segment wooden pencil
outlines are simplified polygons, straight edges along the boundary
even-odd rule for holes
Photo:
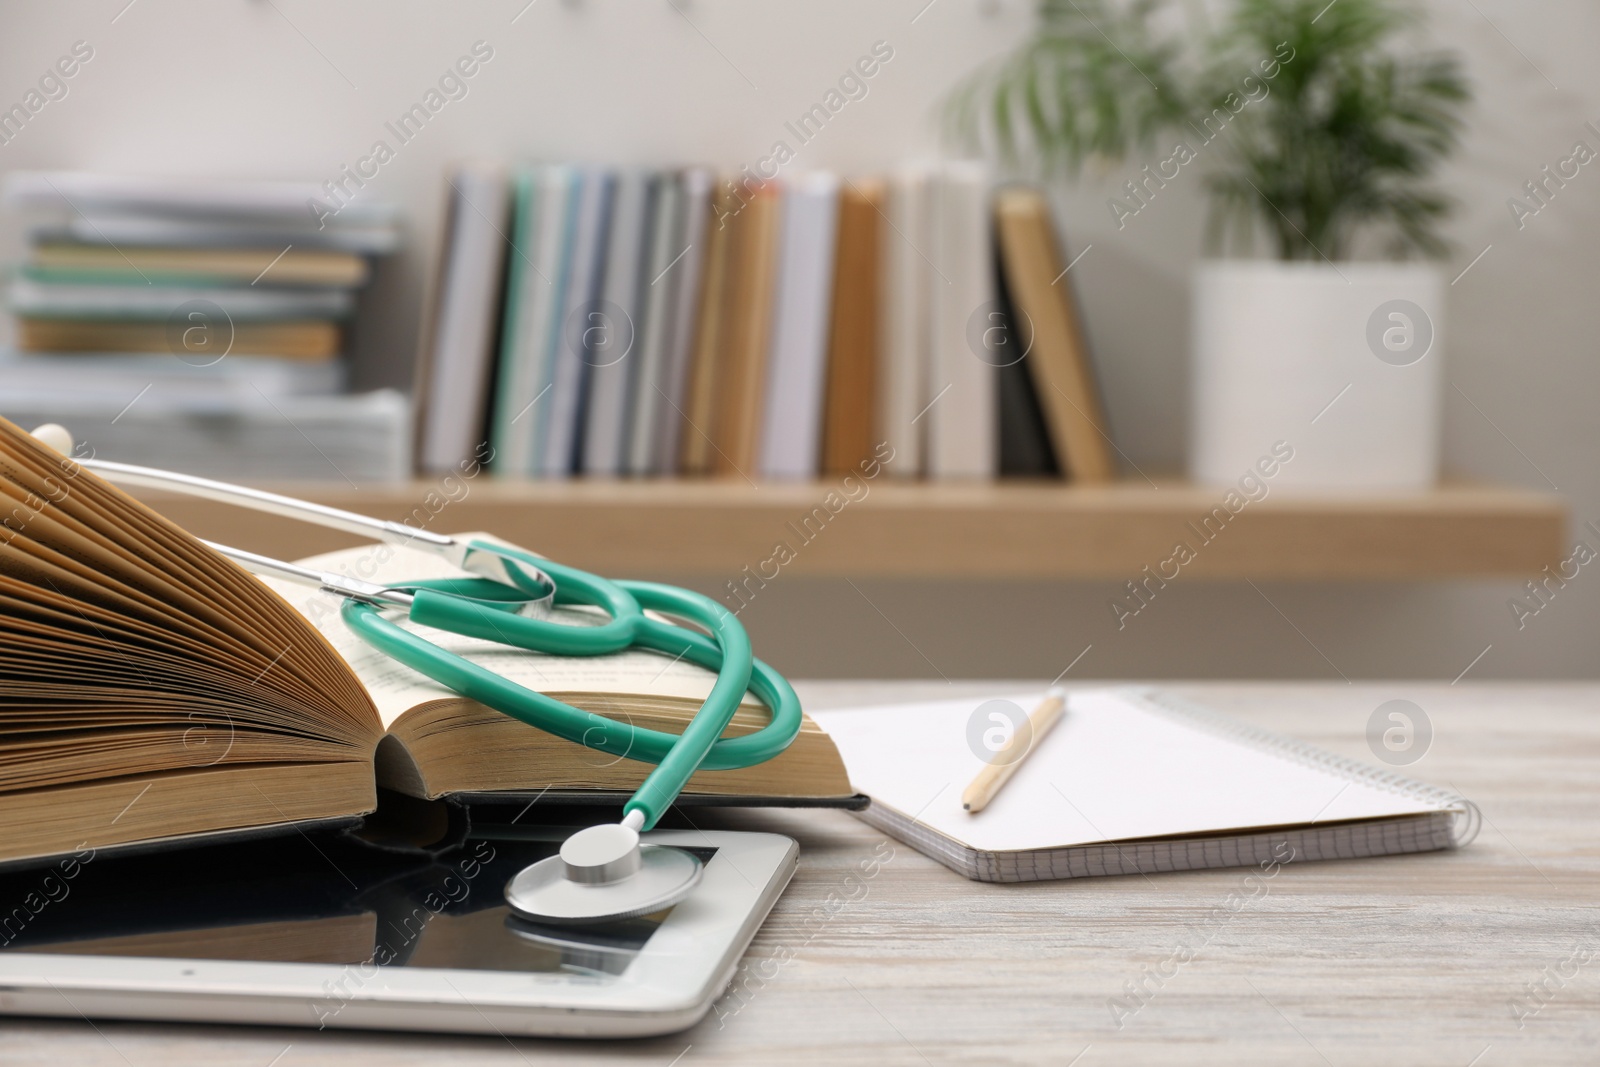
[[[1065,707],[1065,692],[1060,687],[1051,689],[1044,700],[1028,716],[1028,729],[1015,731],[1005,746],[998,750],[962,794],[962,807],[969,813],[976,814],[985,808],[1061,717]]]

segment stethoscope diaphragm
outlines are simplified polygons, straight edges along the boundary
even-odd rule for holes
[[[677,848],[640,843],[637,831],[627,825],[603,824],[576,833],[564,842],[560,853],[526,867],[507,884],[504,895],[513,912],[527,920],[553,925],[581,925],[620,921],[657,912],[684,900],[700,882],[704,868],[697,856]]]

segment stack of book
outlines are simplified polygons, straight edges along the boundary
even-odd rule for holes
[[[349,202],[335,215],[311,210],[328,199],[323,189],[307,183],[202,181],[75,173],[20,173],[9,176],[4,201],[27,219],[28,250],[7,292],[14,319],[14,347],[0,358],[0,413],[25,424],[37,420],[64,422],[104,458],[256,477],[404,477],[406,466],[395,461],[409,449],[409,409],[401,395],[344,397],[346,328],[376,257],[398,246],[395,211],[381,202]],[[374,438],[351,451],[346,442],[352,423]]]
[[[509,477],[723,476],[792,480],[844,473],[872,460],[901,477],[984,479],[1007,474],[1109,481],[1116,468],[1070,284],[1045,197],[1026,186],[992,190],[982,167],[966,162],[909,167],[889,177],[850,179],[820,172],[782,180],[720,179],[707,168],[656,170],[551,164],[509,168],[486,163],[461,167],[449,180],[448,218],[418,373],[419,465],[445,472],[491,453],[493,470]]]

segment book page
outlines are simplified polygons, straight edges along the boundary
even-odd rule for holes
[[[144,773],[177,772],[237,764],[363,762],[381,733],[375,713],[356,679],[316,631],[241,568],[83,466],[0,418],[0,643],[0,793],[66,786]]]
[[[645,650],[590,657],[553,656],[452,634],[400,620],[396,611],[392,615],[408,630],[502,676],[538,692],[657,697],[704,701],[716,679],[712,672],[690,663]],[[341,597],[276,579],[262,578],[322,632],[366,687],[386,729],[409,709],[432,700],[461,698],[451,689],[394,660],[364,642],[338,617]],[[414,548],[372,544],[299,560],[300,565],[380,583],[401,584],[408,581],[465,576],[465,572],[436,555]],[[575,625],[596,625],[604,620],[597,612],[562,608],[553,613],[556,619]],[[458,538],[495,540],[484,534],[459,534]]]
[[[811,716],[835,740],[855,788],[956,841],[981,851],[1033,850],[1173,835],[1191,835],[1262,827],[1295,826],[1439,811],[1441,806],[1185,725],[1181,720],[1147,710],[1114,691],[1074,693],[1064,716],[1033,750],[987,807],[974,815],[963,810],[960,795],[984,766],[982,735],[992,724],[979,710],[984,698],[857,709],[813,711]],[[1026,713],[1041,703],[1043,693],[1005,694]]]

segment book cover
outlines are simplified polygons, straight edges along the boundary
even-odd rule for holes
[[[724,476],[753,477],[757,471],[760,426],[765,415],[765,383],[770,355],[771,327],[778,250],[781,239],[783,194],[779,184],[771,182],[750,189],[736,223],[736,246],[729,281],[725,352],[720,374],[713,434],[712,472]]]
[[[885,310],[882,290],[885,184],[873,178],[849,182],[841,193],[829,331],[821,465],[824,473],[848,474],[873,453],[875,421],[880,389],[880,318]]]
[[[546,478],[566,478],[575,472],[582,431],[588,381],[592,319],[599,314],[616,175],[606,170],[591,168],[582,171],[573,211],[573,225],[564,304],[554,326],[551,380],[544,436],[536,462],[536,470]]]
[[[991,480],[997,471],[998,441],[995,422],[997,373],[981,343],[985,318],[994,305],[991,258],[991,221],[987,172],[980,163],[951,161],[940,166],[933,184],[932,370],[925,418],[928,424],[928,476],[940,480]]]
[[[997,420],[1000,476],[1059,478],[1062,469],[1052,446],[1041,405],[1026,361],[1034,342],[1031,324],[1017,315],[997,256],[994,260],[996,303],[992,325],[987,328],[988,346],[997,369]]]
[[[586,408],[577,463],[585,475],[614,477],[623,471],[636,373],[641,363],[645,327],[643,291],[649,280],[643,277],[658,176],[640,169],[626,169],[617,176],[607,246],[605,270],[599,305],[587,312],[584,325],[587,384]]]
[[[894,174],[888,189],[887,224],[892,236],[886,239],[882,257],[882,285],[884,308],[881,319],[878,403],[875,415],[875,436],[895,448],[895,461],[888,470],[890,477],[904,479],[920,477],[925,471],[927,414],[931,398],[931,322],[934,274],[925,250],[931,247],[932,212],[931,177],[927,167],[909,166]]]
[[[680,276],[673,273],[685,254],[685,207],[683,175],[671,172],[661,174],[652,189],[651,226],[646,257],[641,323],[638,328],[636,373],[626,436],[625,473],[636,476],[651,473],[658,461],[660,437],[657,421],[663,417],[663,387],[669,374],[670,349],[675,330]]]
[[[519,206],[518,227],[513,236],[510,279],[507,287],[498,384],[495,395],[494,473],[500,477],[525,478],[537,474],[537,454],[549,421],[553,350],[559,325],[559,311],[564,305],[573,220],[572,204],[578,176],[571,167],[557,165],[533,167],[524,173],[526,208]]]
[[[819,467],[841,183],[835,175],[819,172],[796,179],[785,187],[782,205],[781,239],[778,243],[765,396],[758,467],[762,477],[781,480],[802,480],[816,477]]]
[[[1061,257],[1047,202],[1040,190],[1018,187],[1003,190],[996,199],[996,215],[1005,277],[1019,316],[1025,316],[1031,325],[1034,344],[1027,361],[1056,452],[1072,481],[1099,485],[1115,479],[1117,465],[1066,267]]]
[[[442,262],[437,309],[432,325],[431,350],[424,362],[427,379],[424,388],[419,463],[427,471],[452,471],[474,457],[485,438],[485,420],[495,349],[497,320],[507,246],[502,234],[509,199],[505,172],[493,164],[474,164],[459,169],[451,181],[453,193],[446,251]]]
[[[724,178],[716,189],[712,215],[708,223],[708,251],[691,362],[685,410],[680,429],[682,474],[703,475],[711,473],[714,456],[713,435],[730,339],[729,327],[732,320],[736,278],[739,274],[740,234],[748,221],[743,212],[744,204],[732,179]]]
[[[697,331],[700,327],[704,293],[709,287],[711,250],[717,225],[710,209],[715,176],[707,168],[690,168],[682,173],[682,241],[684,249],[668,273],[673,285],[672,318],[657,404],[655,457],[650,464],[650,473],[673,475],[679,472]]]

